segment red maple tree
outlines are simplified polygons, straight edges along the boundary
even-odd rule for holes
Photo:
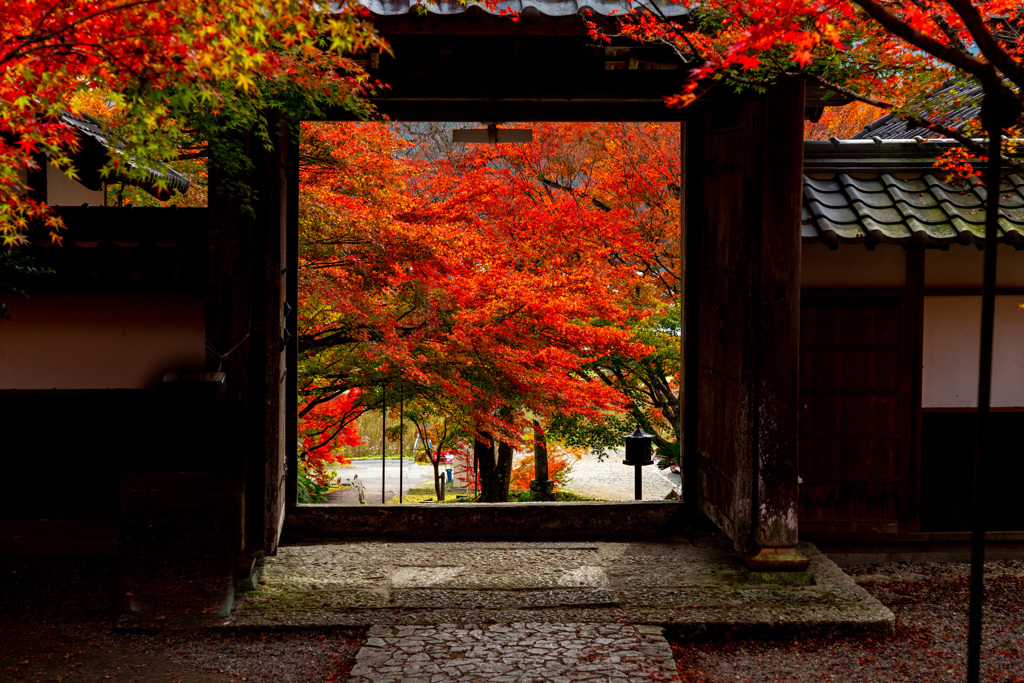
[[[57,240],[60,222],[44,205],[25,194],[25,170],[48,162],[75,178],[72,156],[77,144],[72,131],[58,120],[59,113],[75,106],[76,93],[101,91],[109,112],[109,125],[119,130],[122,146],[112,154],[103,171],[142,176],[148,173],[142,159],[173,158],[183,133],[199,119],[216,120],[221,130],[260,130],[263,110],[281,105],[285,92],[291,109],[310,109],[328,103],[359,107],[361,69],[346,55],[382,46],[367,19],[368,12],[356,3],[312,4],[296,0],[271,0],[259,3],[211,3],[200,0],[18,0],[0,4],[0,240],[6,247],[22,243],[32,222],[42,222]]]
[[[463,148],[428,154],[393,127],[364,124],[310,124],[305,127],[301,258],[300,345],[307,401],[325,392],[360,388],[360,406],[370,410],[402,399],[459,426],[465,437],[517,444],[528,414],[546,419],[567,413],[599,420],[629,403],[620,386],[595,380],[592,364],[611,356],[639,359],[652,350],[633,336],[632,328],[662,302],[671,299],[662,284],[679,276],[666,248],[652,261],[650,242],[678,240],[678,212],[665,209],[679,198],[666,182],[644,200],[641,191],[624,191],[624,184],[646,182],[639,170],[607,162],[615,148],[628,149],[630,141],[610,127],[592,124],[538,126],[533,145]],[[677,147],[670,156],[678,163]]]

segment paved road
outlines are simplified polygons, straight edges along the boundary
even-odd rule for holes
[[[603,461],[590,454],[573,463],[572,471],[564,488],[582,495],[608,501],[634,500],[634,468],[622,464],[623,452],[612,452]],[[381,460],[355,460],[352,467],[335,469],[339,482],[350,483],[356,478],[363,485],[367,504],[381,503],[382,475],[384,479],[384,501],[399,496],[399,460],[387,459],[382,472]],[[643,500],[663,500],[674,490],[680,494],[681,481],[679,476],[651,465],[642,468]],[[430,480],[432,476],[432,466],[418,465],[407,459],[402,470],[402,487],[403,493]],[[353,486],[331,493],[328,502],[332,504],[359,504],[358,493]]]
[[[351,467],[345,467],[334,470],[340,483],[351,483],[356,480],[363,485],[367,504],[380,504],[382,492],[382,477],[385,501],[399,495],[399,459],[386,459],[383,468],[380,460],[354,460]],[[409,459],[405,459],[401,472],[402,491],[405,492],[431,479],[433,471],[432,466],[416,464]],[[358,494],[354,486],[330,494],[328,502],[334,504],[359,504]]]
[[[579,494],[608,501],[635,500],[634,477],[634,468],[622,464],[623,451],[612,451],[602,460],[589,453],[583,456],[581,460],[573,462],[572,470],[564,488]],[[681,480],[679,474],[673,474],[668,470],[659,470],[656,465],[642,467],[642,499],[652,501],[665,499],[674,490],[681,494]]]

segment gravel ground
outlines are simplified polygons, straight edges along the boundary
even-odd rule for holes
[[[5,560],[0,566],[0,681],[129,681],[141,683],[202,683],[218,681],[313,681],[346,680],[365,633],[362,629],[327,629],[271,633],[219,632],[171,632],[165,635],[115,633],[114,626],[128,605],[119,590],[116,563],[110,559],[69,559],[28,562]]]
[[[612,451],[602,460],[589,452],[579,460],[574,462],[565,489],[586,496],[608,501],[627,500],[634,500],[634,468],[622,464],[623,451]],[[643,500],[655,501],[664,499],[680,486],[679,475],[670,474],[667,470],[659,470],[656,465],[642,467],[642,488]]]
[[[969,564],[886,564],[848,568],[844,570],[897,615],[895,636],[871,639],[804,639],[766,643],[746,641],[707,643],[673,642],[673,649],[683,682],[730,683],[771,680],[864,682],[887,681],[965,681]],[[1013,561],[988,564],[986,576],[987,598],[984,614],[981,680],[1002,683],[1024,683],[1024,562]]]
[[[363,635],[359,630],[327,629],[278,633],[176,633],[160,636],[114,633],[113,626],[125,606],[117,588],[115,567],[110,562],[74,561],[15,563],[9,560],[0,566],[0,681],[128,681],[196,683],[210,681],[346,680]],[[682,681],[716,683],[765,680],[866,682],[883,681],[943,682],[965,680],[966,612],[969,572],[967,564],[887,564],[852,568],[847,571],[898,616],[895,636],[870,640],[817,638],[769,642],[674,642],[673,648]],[[1009,561],[988,564],[987,584],[989,592],[984,618],[983,680],[1001,683],[1024,683],[1024,562]]]

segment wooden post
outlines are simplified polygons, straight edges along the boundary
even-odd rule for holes
[[[221,169],[214,162],[209,165],[209,225],[207,236],[205,307],[206,369],[210,372],[223,372],[226,376],[226,412],[234,417],[237,431],[234,437],[245,479],[243,511],[245,546],[254,550],[262,547],[262,506],[251,505],[252,501],[262,498],[262,466],[254,473],[249,455],[257,445],[250,412],[250,358],[252,307],[252,272],[248,222],[244,219],[239,200],[228,195]]]
[[[282,115],[273,114],[268,122],[273,147],[267,151],[257,140],[254,157],[258,160],[254,185],[258,188],[253,230],[253,253],[258,265],[259,286],[253,289],[255,297],[253,323],[254,350],[259,349],[259,355],[254,354],[253,374],[260,392],[252,397],[260,409],[254,416],[261,425],[264,437],[261,448],[253,457],[262,456],[264,467],[264,504],[263,548],[269,555],[276,552],[285,512],[285,405],[286,371],[285,304],[287,285],[287,156],[288,124]]]
[[[243,206],[242,198],[226,195],[220,170],[211,165],[211,225],[208,244],[206,314],[207,369],[226,372],[229,399],[240,418],[241,431],[236,437],[245,454],[246,488],[246,544],[249,549],[275,553],[284,513],[285,391],[285,325],[287,193],[287,125],[278,114],[267,120],[273,146],[269,149],[254,135],[248,134],[240,141],[253,166],[249,184],[253,191],[250,207]]]
[[[684,453],[696,451],[700,510],[731,536],[737,549],[750,555],[756,568],[795,569],[807,564],[793,552],[797,539],[797,366],[799,347],[799,278],[803,92],[802,81],[790,80],[772,87],[766,96],[741,103],[711,104],[698,121],[686,124],[686,274],[684,350],[684,433],[695,428],[696,445],[684,440]],[[699,329],[693,332],[693,308],[697,308]]]
[[[297,409],[296,405],[298,382],[297,364],[298,360],[298,257],[299,231],[299,153],[298,124],[294,123],[288,133],[287,147],[286,210],[286,229],[287,239],[283,259],[287,272],[286,317],[285,401],[284,406],[285,414],[286,494],[286,508],[296,506],[298,501],[297,478],[298,457]]]
[[[699,346],[699,330],[701,263],[701,241],[703,234],[700,212],[704,204],[692,190],[699,188],[700,156],[705,129],[702,118],[698,117],[691,121],[683,122],[681,134],[682,205],[680,213],[682,235],[680,240],[682,276],[683,280],[681,326],[680,409],[679,413],[682,424],[680,445],[683,501],[694,510],[701,509],[698,475],[700,457],[697,440],[699,412],[698,408]]]
[[[802,568],[807,564],[792,556],[779,562],[779,555],[796,549],[798,527],[797,422],[799,397],[798,374],[800,290],[800,228],[802,197],[804,86],[803,80],[791,79],[776,85],[768,93],[759,173],[762,177],[760,226],[752,224],[756,255],[752,264],[758,276],[752,279],[756,304],[751,329],[755,336],[752,349],[755,380],[756,457],[757,481],[753,513],[755,520],[754,542],[757,548],[772,551],[756,553],[749,562],[765,569],[786,568],[794,561]]]

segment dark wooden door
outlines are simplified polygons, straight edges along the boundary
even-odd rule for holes
[[[800,374],[799,474],[801,478],[799,515],[801,536],[814,538],[832,534],[892,533],[912,530],[914,511],[911,458],[913,359],[911,312],[898,298],[805,298],[802,304]]]

